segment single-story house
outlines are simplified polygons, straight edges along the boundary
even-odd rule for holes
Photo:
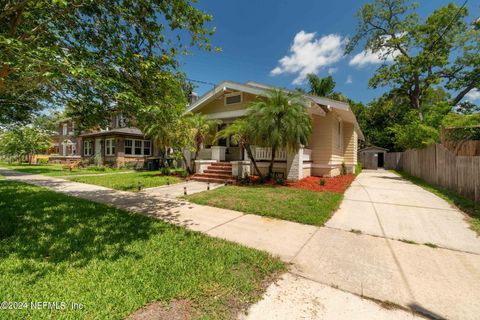
[[[118,167],[129,166],[139,168],[144,167],[146,160],[154,154],[154,149],[151,140],[147,139],[144,135],[138,128],[130,127],[117,127],[106,130],[98,131],[94,132],[84,133],[79,136],[82,145],[81,154],[83,160],[100,165],[105,165]]]
[[[312,175],[317,176],[334,176],[340,174],[342,163],[346,165],[348,172],[354,172],[357,163],[358,139],[364,139],[354,114],[347,103],[312,95],[304,94],[305,102],[305,107],[312,119],[313,127],[309,143],[294,154],[290,154],[283,150],[278,150],[274,167],[275,174],[290,180],[298,180]],[[250,82],[243,84],[230,81],[224,81],[189,105],[186,112],[201,113],[212,119],[219,119],[222,123],[218,129],[231,123],[237,118],[245,116],[250,102],[260,97],[265,96],[272,87],[254,82]],[[211,145],[205,145],[199,153],[199,158],[195,162],[196,174],[193,179],[208,181],[224,179],[253,173],[251,162],[245,151],[227,139]],[[253,151],[255,159],[261,171],[266,172],[271,158],[271,148],[263,148],[254,146]]]
[[[385,155],[388,150],[384,148],[376,146],[370,146],[359,150],[359,161],[365,169],[376,169],[384,167]]]

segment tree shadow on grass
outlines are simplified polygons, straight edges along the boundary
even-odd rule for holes
[[[137,259],[142,258],[128,246],[138,241],[145,241],[154,235],[164,232],[168,225],[140,215],[133,214],[101,204],[71,197],[26,184],[7,181],[0,181],[0,259],[17,258],[23,261],[15,266],[19,273],[35,274],[37,279],[53,268],[58,268],[60,263],[67,262],[69,266],[81,267],[93,260],[115,260],[127,257]]]

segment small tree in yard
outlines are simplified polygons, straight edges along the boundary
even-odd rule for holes
[[[192,160],[196,160],[199,152],[202,146],[209,138],[213,137],[214,132],[220,123],[220,120],[214,120],[210,119],[205,115],[197,113],[195,114],[188,114],[186,117],[187,127],[190,132],[190,136],[194,142],[193,150],[194,152],[194,156]]]
[[[248,155],[251,160],[255,170],[256,174],[261,177],[262,175],[258,167],[251,148],[251,142],[254,135],[254,129],[250,122],[245,119],[238,119],[226,127],[222,130],[217,133],[215,140],[223,139],[227,139],[231,138],[233,142],[239,145],[240,147],[245,149]]]
[[[42,130],[30,127],[20,127],[7,131],[0,136],[0,154],[9,157],[16,157],[20,160],[22,156],[27,156],[29,163],[31,164],[33,154],[44,151],[50,146],[49,134]]]
[[[312,128],[311,120],[305,108],[303,99],[299,94],[289,93],[279,89],[274,89],[269,91],[266,97],[260,97],[249,106],[246,119],[255,130],[253,140],[254,144],[264,147],[271,147],[271,158],[268,170],[268,177],[271,178],[273,173],[273,167],[275,160],[275,155],[278,150],[284,148],[289,152],[297,152],[300,147],[307,144]]]
[[[153,138],[160,147],[167,148],[173,148],[175,155],[183,160],[189,173],[193,173],[192,161],[196,160],[199,152],[202,146],[208,139],[214,135],[213,133],[220,121],[208,119],[205,115],[189,113],[181,116],[174,117],[168,122],[161,121],[157,122],[153,121],[144,126],[144,130],[147,135]],[[189,162],[185,156],[185,151],[192,152],[194,156]],[[158,112],[158,114],[163,116],[164,112]],[[154,112],[151,117],[156,117]]]

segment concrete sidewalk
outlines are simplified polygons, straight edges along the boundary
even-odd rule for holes
[[[1,174],[13,179],[46,187],[52,190],[111,205],[155,217],[196,230],[278,255],[284,261],[292,263],[291,272],[302,277],[301,283],[287,280],[279,283],[280,289],[275,292],[276,283],[270,287],[264,301],[253,307],[248,317],[252,319],[262,319],[260,310],[278,309],[278,299],[269,299],[277,292],[294,293],[299,300],[311,290],[322,290],[315,301],[302,300],[306,303],[290,304],[289,313],[272,314],[272,319],[329,318],[342,318],[340,310],[331,310],[350,300],[353,305],[345,305],[344,309],[357,310],[370,315],[366,318],[395,318],[408,319],[412,317],[408,312],[382,309],[376,314],[371,301],[358,298],[362,297],[393,303],[434,317],[456,319],[476,319],[480,313],[480,255],[462,251],[476,252],[478,238],[472,237],[467,225],[458,220],[458,212],[441,199],[429,193],[413,196],[424,191],[387,172],[364,172],[348,191],[341,208],[328,223],[329,227],[318,227],[256,216],[228,210],[197,205],[164,196],[125,192],[48,177],[22,174],[7,170],[0,170]],[[384,230],[394,230],[397,223],[410,223],[409,232],[400,235],[407,237],[419,236],[424,225],[403,220],[416,219],[416,211],[404,214],[394,209],[390,211],[382,210],[381,204],[412,208],[439,210],[421,215],[422,219],[436,219],[444,212],[446,219],[452,215],[455,233],[449,235],[448,241],[440,242],[440,232],[445,232],[448,222],[443,221],[441,227],[426,229],[429,238],[421,241],[431,241],[456,250],[429,247],[392,240],[397,235]],[[388,212],[400,215],[397,219],[380,218],[382,232],[375,234],[370,222],[362,225],[364,219],[371,222],[372,214],[365,209],[363,204],[367,204],[388,217]],[[318,316],[310,317],[306,309],[314,311]],[[362,230],[365,234],[352,233],[351,229]],[[468,247],[463,247],[469,238],[473,242]],[[355,201],[356,206],[348,205],[349,201]],[[369,198],[361,198],[364,192]],[[378,174],[388,177],[382,179]]]
[[[205,191],[209,189],[212,190],[219,187],[223,186],[223,184],[202,182],[190,180],[190,181],[178,183],[170,185],[166,185],[157,187],[147,188],[141,191],[142,195],[143,194],[154,196],[160,196],[170,198],[175,198],[183,196],[185,191],[189,195]]]

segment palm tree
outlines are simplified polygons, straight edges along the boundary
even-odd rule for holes
[[[328,76],[324,78],[321,78],[317,76],[318,75],[312,73],[307,75],[307,79],[310,87],[309,93],[312,94],[323,97],[328,97],[330,96],[334,93],[333,89],[334,90],[336,84],[332,76]]]
[[[252,142],[257,145],[271,148],[271,158],[268,170],[268,178],[272,177],[275,155],[278,150],[283,148],[292,153],[297,152],[300,147],[307,144],[312,128],[311,119],[306,110],[304,100],[299,94],[293,93],[288,93],[279,89],[273,89],[268,93],[266,97],[260,97],[249,106],[246,120],[255,130]]]
[[[193,152],[194,156],[191,161],[196,160],[200,149],[207,139],[212,136],[219,122],[218,120],[212,120],[201,114],[194,114],[190,113],[173,117],[167,121],[161,117],[155,117],[158,113],[151,112],[151,116],[156,118],[151,119],[149,125],[143,127],[145,134],[154,139],[157,145],[163,148],[173,148],[176,154],[181,156],[189,173],[193,173],[192,163],[187,160],[184,153],[187,150]]]
[[[186,116],[187,121],[188,129],[192,138],[194,142],[194,156],[192,160],[196,160],[199,152],[202,146],[209,138],[214,136],[214,133],[216,129],[221,122],[219,120],[209,119],[205,114],[194,113],[196,114],[189,114]]]
[[[239,145],[242,148],[246,150],[248,156],[251,160],[255,170],[256,174],[261,177],[262,175],[258,167],[251,148],[251,142],[253,134],[253,129],[250,123],[246,119],[242,118],[243,119],[238,119],[217,133],[215,140],[217,141],[220,139],[231,139],[234,143]]]

